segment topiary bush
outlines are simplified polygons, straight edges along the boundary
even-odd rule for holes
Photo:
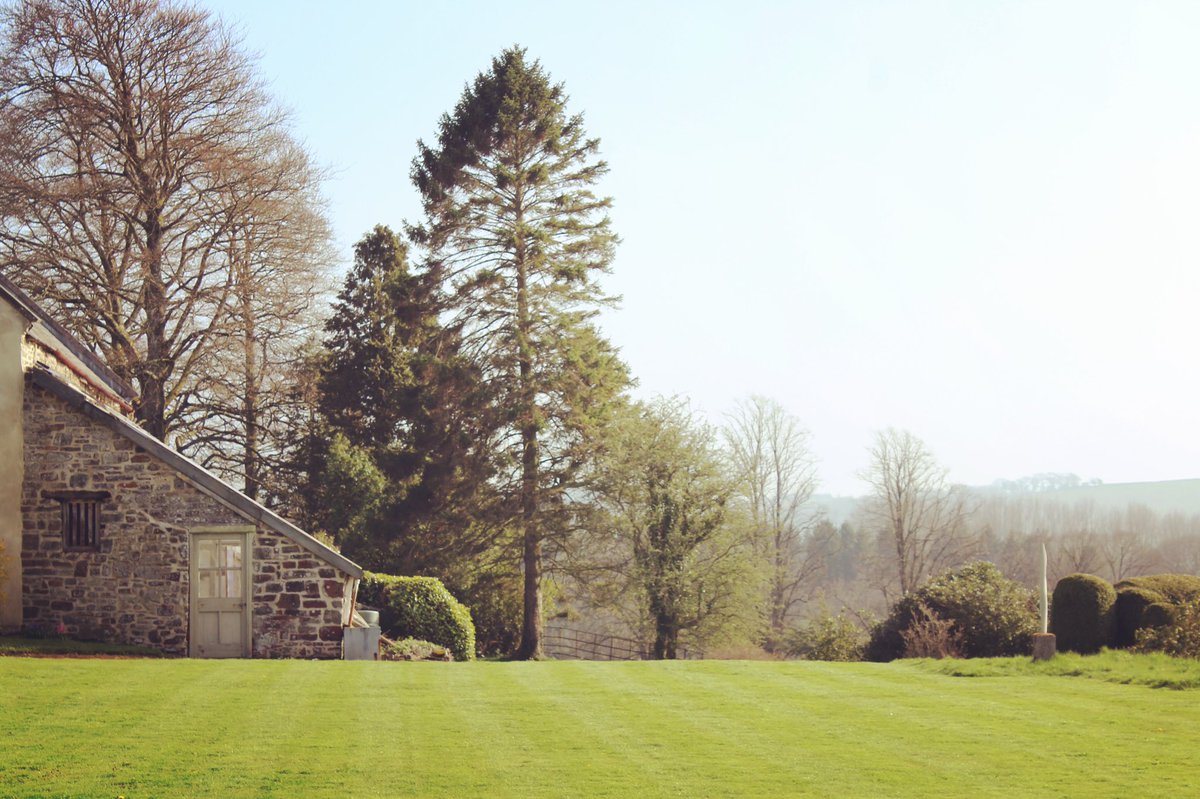
[[[950,623],[946,634],[953,636],[958,650],[965,657],[990,657],[1029,654],[1033,635],[1038,629],[1037,603],[1033,592],[1005,577],[993,563],[980,561],[943,573],[899,600],[893,607],[888,617],[874,628],[864,656],[869,661],[888,661],[904,656],[907,646],[904,633],[926,617],[919,609],[922,605],[937,618]]]
[[[1117,596],[1115,607],[1116,625],[1114,645],[1118,647],[1128,647],[1134,645],[1140,630],[1171,624],[1175,620],[1175,609],[1200,598],[1200,577],[1176,574],[1165,574],[1131,578],[1121,581],[1114,586]]]
[[[1084,654],[1097,652],[1100,648],[1112,645],[1115,639],[1115,613],[1116,591],[1112,585],[1097,576],[1077,573],[1062,578],[1056,583],[1051,601],[1049,631],[1056,636],[1057,649],[1061,651],[1072,651]]]
[[[1115,621],[1115,634],[1112,646],[1123,648],[1131,646],[1135,643],[1137,631],[1152,626],[1157,626],[1153,621],[1160,623],[1164,620],[1162,616],[1163,610],[1168,610],[1169,618],[1169,603],[1165,596],[1159,592],[1144,588],[1130,586],[1122,589],[1118,589],[1114,607]]]
[[[449,648],[456,660],[473,660],[475,656],[475,629],[468,609],[454,598],[438,579],[430,577],[402,577],[366,572],[360,584],[358,598],[360,604],[379,609],[381,626],[384,634],[393,639],[413,638],[428,641]]]
[[[1134,650],[1140,652],[1161,652],[1178,657],[1200,659],[1200,599],[1192,599],[1171,608],[1171,619],[1166,623],[1142,628],[1136,631]],[[1149,607],[1162,607],[1153,605]]]
[[[1114,586],[1118,593],[1124,589],[1131,588],[1139,588],[1157,592],[1162,595],[1172,604],[1181,605],[1196,599],[1200,599],[1200,577],[1186,574],[1161,574],[1123,579]]]

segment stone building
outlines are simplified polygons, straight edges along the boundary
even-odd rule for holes
[[[197,657],[340,657],[343,629],[351,623],[361,568],[142,430],[131,419],[134,391],[9,280],[0,275],[0,530],[0,631],[43,630],[83,639],[152,646],[170,654]]]

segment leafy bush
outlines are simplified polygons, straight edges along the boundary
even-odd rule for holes
[[[381,626],[384,634],[393,639],[415,638],[432,642],[449,648],[457,661],[473,660],[475,656],[475,629],[468,609],[454,598],[439,580],[429,577],[400,577],[367,572],[360,583],[358,603],[380,609]]]
[[[451,659],[445,647],[426,641],[410,638],[406,638],[399,641],[389,642],[385,650],[385,659],[392,660],[406,660]]]
[[[1114,606],[1115,626],[1114,646],[1124,648],[1131,646],[1136,642],[1136,635],[1139,630],[1149,627],[1158,626],[1170,620],[1170,603],[1163,594],[1149,589],[1131,586],[1118,590]]]
[[[1137,629],[1134,650],[1140,652],[1162,652],[1173,656],[1200,659],[1200,599],[1193,599],[1175,607],[1170,621],[1161,625]]]
[[[473,569],[470,577],[462,579],[446,576],[445,581],[449,590],[469,607],[476,632],[476,651],[482,655],[503,655],[515,651],[520,639],[523,608],[521,575],[514,568],[511,573],[502,568],[492,568],[487,570]],[[544,608],[549,605],[548,586],[543,595]]]
[[[981,561],[941,574],[896,602],[886,619],[874,628],[865,652],[866,660],[888,661],[905,655],[906,645],[903,634],[921,617],[917,610],[922,603],[939,618],[951,622],[954,630],[960,636],[961,654],[967,657],[989,657],[1028,654],[1031,650],[1033,633],[1038,629],[1037,602],[1032,592],[1004,576],[994,564]]]
[[[1116,632],[1114,644],[1119,647],[1129,647],[1136,643],[1139,631],[1154,627],[1159,627],[1173,623],[1176,615],[1176,609],[1200,598],[1200,577],[1190,575],[1164,574],[1125,579],[1116,584],[1117,597],[1115,609],[1116,619]]]
[[[1130,578],[1120,581],[1114,586],[1118,593],[1127,588],[1139,588],[1156,592],[1164,596],[1169,603],[1177,605],[1182,605],[1192,600],[1200,598],[1200,577],[1192,575],[1180,574],[1162,574]]]
[[[1061,651],[1072,651],[1084,654],[1093,653],[1113,643],[1115,638],[1115,614],[1116,590],[1106,581],[1093,575],[1076,573],[1062,578],[1056,584],[1051,601],[1050,616],[1050,632],[1056,635],[1057,648]]]
[[[792,631],[785,642],[785,650],[788,656],[807,660],[848,662],[862,660],[866,642],[866,635],[861,625],[843,610],[834,617],[822,603],[819,613],[802,627]]]
[[[961,657],[963,632],[955,627],[955,622],[940,617],[924,603],[919,603],[914,611],[912,623],[900,633],[905,645],[904,658],[931,658],[936,659]]]

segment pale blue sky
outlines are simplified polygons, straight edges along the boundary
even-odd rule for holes
[[[812,430],[824,491],[857,494],[872,432],[891,425],[920,435],[958,481],[978,484],[1050,470],[1117,482],[1200,477],[1200,3],[1131,3],[978,2],[828,3],[327,3],[207,2],[203,5],[240,24],[278,98],[294,110],[296,130],[320,160],[338,171],[326,190],[342,253],[372,225],[418,219],[419,206],[407,174],[417,138],[432,139],[437,119],[503,46],[522,43],[566,88],[613,169],[602,188],[615,199],[614,223],[623,240],[607,287],[625,302],[602,323],[640,381],[639,395],[684,394],[715,421],[739,398],[755,392],[778,400]]]

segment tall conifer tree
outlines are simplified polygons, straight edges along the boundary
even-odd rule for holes
[[[414,242],[426,249],[428,274],[441,285],[446,305],[463,332],[463,348],[492,387],[505,431],[500,445],[511,467],[504,489],[511,500],[524,574],[523,627],[518,657],[541,657],[543,542],[570,529],[572,492],[589,457],[591,444],[613,398],[628,384],[625,367],[591,322],[600,307],[608,301],[596,279],[609,269],[616,241],[608,216],[611,200],[592,191],[608,167],[598,156],[599,139],[586,137],[582,116],[567,113],[565,90],[519,47],[503,51],[466,89],[453,113],[441,117],[436,145],[420,144],[411,175],[422,196],[425,221],[409,231]]]
[[[442,324],[436,288],[426,273],[410,268],[405,244],[386,226],[377,226],[355,245],[355,259],[329,320],[316,383],[319,417],[298,449],[297,468],[305,474],[299,494],[306,522],[333,535],[345,553],[370,569],[395,574],[435,575],[473,608],[480,647],[487,653],[510,652],[515,644],[517,615],[511,609],[514,583],[520,578],[515,564],[503,558],[503,535],[508,521],[495,485],[495,406],[475,364],[461,354],[461,338],[455,326]]]

